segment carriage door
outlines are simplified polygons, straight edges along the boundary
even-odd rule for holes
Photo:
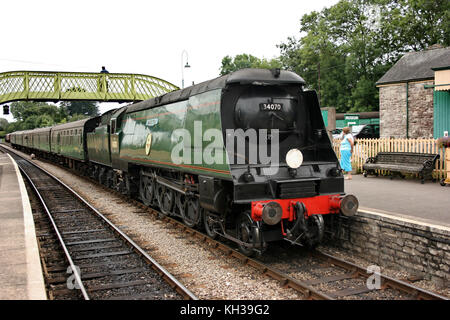
[[[111,160],[113,167],[118,168],[120,168],[120,161],[119,156],[120,158],[119,137],[119,133],[117,129],[117,118],[113,118],[110,122],[110,140],[111,156]]]
[[[60,132],[57,133],[57,138],[55,152],[59,154],[61,149],[61,141]]]

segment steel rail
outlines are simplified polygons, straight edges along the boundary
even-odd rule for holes
[[[40,201],[49,219],[56,234],[60,244],[70,265],[70,266],[80,290],[85,300],[90,300],[90,298],[85,287],[84,286],[77,268],[74,263],[60,232],[46,203],[41,194],[34,183],[30,177],[20,165],[18,165],[21,172],[26,178],[30,184]]]
[[[114,190],[113,191],[115,194],[121,197],[134,202],[154,215],[158,216],[165,221],[170,223],[176,226],[186,233],[190,234],[204,242],[211,244],[213,248],[221,251],[228,255],[237,259],[244,264],[252,267],[263,274],[275,280],[280,282],[281,285],[287,288],[291,288],[298,292],[302,293],[307,299],[314,300],[333,300],[332,297],[320,292],[303,282],[287,275],[274,268],[268,266],[254,259],[248,257],[236,250],[218,241],[213,239],[202,233],[185,225],[181,222],[165,215],[154,209],[146,206],[138,201],[125,196]],[[95,212],[112,226],[112,223],[85,200],[63,182],[41,167],[34,163],[30,163],[32,164],[56,180],[69,190]],[[112,190],[87,177],[83,177],[93,182],[110,192]],[[114,229],[132,243],[135,243],[120,230],[114,227]],[[148,254],[141,249],[138,251],[143,255],[148,256]],[[174,279],[171,275],[167,278]],[[17,153],[11,150],[11,152]]]
[[[414,297],[419,300],[449,300],[449,298],[427,290],[418,287],[410,284],[401,280],[390,277],[381,273],[377,273],[382,281],[381,289],[391,288],[396,290],[401,291]],[[355,264],[329,254],[319,250],[312,251],[312,255],[318,258],[339,266],[347,270],[355,272],[359,275],[365,278],[370,277],[366,270],[362,267]]]
[[[213,248],[221,251],[227,255],[236,258],[244,264],[248,265],[261,272],[265,275],[280,282],[284,287],[291,288],[305,295],[306,299],[317,300],[335,300],[335,298],[319,291],[302,281],[292,278],[276,268],[270,267],[254,259],[248,257],[236,250],[223,243],[213,239],[201,232],[187,226],[180,221],[163,214],[159,211],[153,208],[147,206],[135,199],[133,199],[107,187],[88,177],[80,176],[91,182],[92,182],[106,190],[111,191],[120,197],[131,201],[142,208],[147,210],[152,214],[164,221],[176,226],[184,232],[193,236],[204,242],[211,244]],[[449,300],[449,298],[418,287],[405,282],[380,273],[380,276],[383,282],[383,288],[389,287],[403,292],[422,300]],[[364,268],[352,263],[318,250],[312,252],[313,255],[323,260],[327,260],[334,264],[342,267],[345,269],[357,272],[359,275],[367,278],[369,276]],[[64,169],[76,172],[65,167]]]
[[[204,242],[211,244],[215,248],[239,260],[244,264],[248,265],[261,272],[265,275],[281,282],[282,285],[293,289],[304,294],[307,299],[316,300],[336,300],[334,298],[313,288],[305,282],[292,278],[276,268],[270,267],[254,259],[248,257],[236,250],[218,241],[213,239],[201,232],[185,225],[181,222],[175,219],[163,214],[159,211],[149,207],[134,199],[130,199],[135,203],[158,217],[162,220],[176,226],[186,233],[190,234]],[[446,297],[429,291],[380,273],[380,276],[383,282],[383,289],[389,287],[408,294],[422,300],[450,300]],[[369,276],[364,268],[355,264],[351,263],[318,250],[311,253],[322,260],[327,260],[337,265],[349,270],[355,271],[361,276],[366,278]],[[115,191],[114,192],[118,195],[127,199],[129,198]]]
[[[295,279],[272,267],[270,267],[258,261],[247,256],[223,243],[213,239],[199,231],[189,227],[177,220],[162,214],[158,211],[152,208],[147,207],[136,200],[132,199],[138,204],[148,209],[153,214],[160,217],[164,221],[173,224],[184,232],[193,236],[206,243],[211,244],[213,248],[221,251],[227,255],[237,259],[243,264],[250,266],[259,271],[264,275],[280,282],[283,287],[291,288],[298,292],[302,293],[308,300],[335,300],[330,296],[320,292],[302,281]]]
[[[179,281],[169,272],[131,239],[102,214],[75,191],[55,176],[40,166],[24,158],[19,154],[12,150],[8,150],[43,172],[56,181],[79,200],[89,209],[103,221],[107,224],[109,228],[126,242],[136,253],[144,258],[151,266],[166,282],[186,300],[198,300],[198,298]],[[50,219],[67,256],[78,283],[82,289],[83,295],[87,301],[89,299],[88,295],[82,283],[81,278],[77,271],[68,251],[52,217],[49,213],[50,212],[44,202],[42,202],[49,215]],[[34,189],[41,200],[44,201],[34,184],[31,182],[31,178],[19,167],[31,183]]]

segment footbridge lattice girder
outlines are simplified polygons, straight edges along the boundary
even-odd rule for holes
[[[140,101],[155,97],[179,89],[178,87],[164,80],[152,76],[137,74],[109,73],[54,72],[40,71],[14,71],[8,72],[0,73],[0,104],[13,101],[24,100],[59,101],[60,100],[86,100],[116,102],[127,102]]]

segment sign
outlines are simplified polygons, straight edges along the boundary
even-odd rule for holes
[[[359,115],[357,114],[345,114],[344,117],[344,121],[345,119],[346,126],[358,125],[359,123]]]

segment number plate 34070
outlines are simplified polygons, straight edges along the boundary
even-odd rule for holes
[[[260,103],[260,110],[263,111],[282,111],[283,107],[283,104],[281,103]]]

